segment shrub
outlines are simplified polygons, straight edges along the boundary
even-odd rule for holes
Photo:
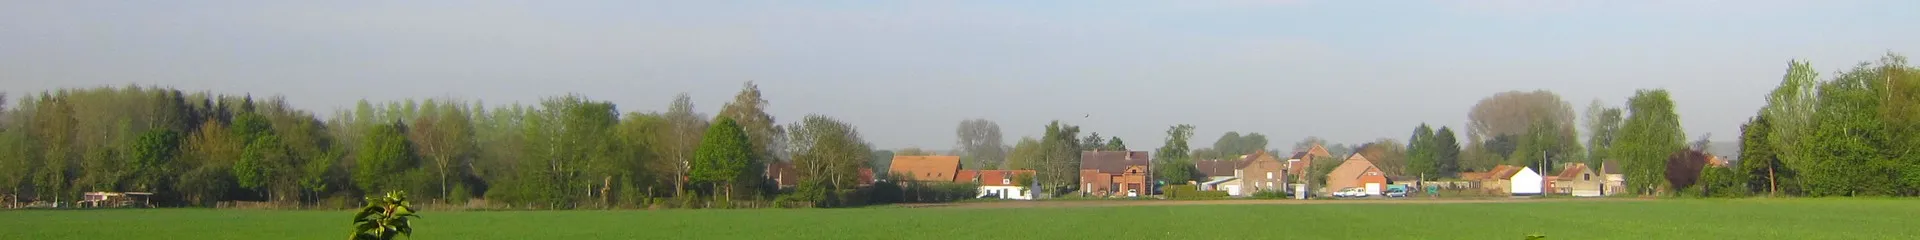
[[[1292,197],[1286,193],[1282,191],[1260,191],[1252,194],[1251,198],[1264,199],[1289,199]]]
[[[1745,178],[1739,172],[1726,167],[1709,167],[1702,170],[1701,177],[1701,183],[1696,187],[1691,188],[1693,192],[1702,197],[1743,197],[1748,195],[1748,189],[1744,186]]]
[[[1181,200],[1196,200],[1219,199],[1227,198],[1230,195],[1224,191],[1204,191],[1198,190],[1197,186],[1189,185],[1173,185],[1171,186],[1166,186],[1162,188],[1163,193],[1170,199]]]

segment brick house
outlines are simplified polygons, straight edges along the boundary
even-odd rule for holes
[[[1324,191],[1331,193],[1345,188],[1354,187],[1362,188],[1367,193],[1377,195],[1384,191],[1388,182],[1384,173],[1369,160],[1360,154],[1355,153],[1328,174]]]
[[[1287,173],[1304,173],[1302,174],[1294,174],[1296,177],[1295,182],[1306,182],[1311,174],[1303,174],[1310,171],[1310,168],[1314,160],[1318,158],[1330,158],[1334,156],[1323,146],[1319,144],[1315,144],[1303,151],[1295,152],[1288,160],[1292,165],[1288,167]]]
[[[1148,168],[1150,158],[1148,152],[1142,151],[1096,151],[1083,151],[1081,162],[1080,192],[1084,195],[1093,196],[1126,196],[1130,193],[1141,195],[1151,194],[1147,184],[1150,175]]]
[[[1242,161],[1247,163],[1238,171],[1242,189],[1241,194],[1248,195],[1258,192],[1273,191],[1284,192],[1289,185],[1285,179],[1288,174],[1292,174],[1288,168],[1288,161],[1283,161],[1263,150],[1260,150],[1251,155],[1247,155]]]

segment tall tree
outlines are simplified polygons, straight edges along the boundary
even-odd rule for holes
[[[181,144],[181,138],[179,134],[170,129],[153,129],[142,134],[131,148],[131,157],[127,167],[133,175],[132,179],[131,190],[154,192],[158,192],[160,188],[171,187],[167,184],[171,177],[177,174],[173,168],[176,164],[174,162]]]
[[[1792,169],[1785,167],[1769,139],[1772,132],[1770,123],[1765,116],[1755,116],[1742,126],[1741,145],[1739,166],[1740,170],[1748,176],[1745,183],[1750,192],[1766,192],[1771,196],[1779,193],[1783,189],[1794,189],[1793,181],[1784,179],[1791,179],[1794,174]],[[1793,190],[1787,190],[1791,192],[1798,192]]]
[[[1058,193],[1065,189],[1072,189],[1078,182],[1078,173],[1081,160],[1081,143],[1077,141],[1080,130],[1077,126],[1069,125],[1056,120],[1046,126],[1042,141],[1043,157],[1034,162],[1039,173],[1039,177],[1044,188],[1053,190],[1049,193]]]
[[[1597,166],[1608,158],[1607,150],[1611,148],[1613,141],[1616,139],[1623,120],[1622,109],[1608,106],[1602,101],[1596,98],[1588,107],[1585,114],[1586,124],[1588,132],[1586,164]]]
[[[1879,67],[1866,62],[1841,73],[1831,80],[1820,84],[1817,94],[1816,109],[1811,122],[1810,137],[1796,140],[1804,141],[1800,154],[1801,186],[1808,196],[1882,196],[1903,194],[1899,156],[1907,150],[1889,149],[1887,143],[1901,139],[1896,134],[1905,133],[1889,127],[1888,117],[1898,113],[1883,112],[1892,96],[1886,94],[1888,84],[1895,81],[1885,70],[1902,64],[1883,61]]]
[[[1036,165],[1042,161],[1046,156],[1040,140],[1030,137],[1023,137],[1014,147],[1009,156],[1006,169],[1029,170],[1036,170],[1040,168]]]
[[[1424,123],[1414,129],[1412,136],[1409,138],[1407,146],[1407,158],[1405,174],[1411,176],[1423,177],[1425,179],[1431,179],[1440,177],[1436,151],[1437,145],[1434,134],[1430,126]]]
[[[1097,132],[1092,132],[1094,133],[1089,133],[1086,137],[1081,139],[1080,143],[1079,148],[1085,150],[1105,150],[1106,143],[1105,142],[1106,138],[1102,138]]]
[[[1453,176],[1462,170],[1460,161],[1461,157],[1461,148],[1455,137],[1457,135],[1448,127],[1443,126],[1435,132],[1432,147],[1433,156],[1437,171],[1440,175],[1449,176]]]
[[[451,104],[432,113],[423,113],[415,119],[411,129],[410,139],[415,143],[420,157],[430,160],[434,167],[433,171],[437,178],[440,200],[449,199],[453,178],[463,177],[464,173],[459,171],[473,153],[474,131],[466,110],[458,104]]]
[[[1767,104],[1762,108],[1760,116],[1767,118],[1769,131],[1766,143],[1776,150],[1775,156],[1790,169],[1802,169],[1813,166],[1811,151],[1803,146],[1811,144],[1805,140],[1811,136],[1814,129],[1812,120],[1817,108],[1817,94],[1816,89],[1819,85],[1819,73],[1811,67],[1810,62],[1794,60],[1789,62],[1787,69],[1780,82],[1767,96]],[[1798,179],[1789,182],[1788,186],[1798,186]]]
[[[233,169],[237,182],[241,188],[265,192],[269,200],[277,200],[270,189],[266,189],[275,183],[276,177],[285,174],[290,167],[285,145],[281,141],[277,135],[265,135],[254,139],[247,145],[238,162],[234,165]]]
[[[695,111],[689,95],[685,93],[677,94],[674,101],[670,104],[665,116],[671,127],[669,140],[665,140],[664,154],[672,164],[675,194],[685,193],[685,185],[688,178],[692,160],[695,150],[704,138],[704,134],[710,124],[707,117]]]
[[[1004,147],[1005,143],[1002,135],[1000,126],[996,123],[985,119],[968,119],[960,122],[956,130],[958,138],[955,148],[962,152],[962,156],[968,157],[975,161],[968,164],[983,169],[994,169],[1002,167],[1006,161],[1007,153]]]
[[[789,133],[796,150],[794,165],[803,183],[821,183],[828,192],[838,193],[845,189],[852,189],[858,186],[859,169],[871,155],[871,147],[862,138],[856,128],[850,124],[822,115],[809,115]],[[825,196],[809,196],[818,199]]]
[[[735,96],[733,101],[723,106],[719,116],[734,119],[747,136],[751,150],[751,158],[747,159],[747,167],[743,169],[744,174],[757,175],[763,171],[765,164],[778,161],[775,153],[781,148],[776,140],[785,134],[783,129],[775,125],[775,118],[766,112],[769,102],[763,98],[762,92],[754,82],[744,82],[740,92]]]
[[[1369,160],[1384,173],[1391,176],[1406,176],[1406,170],[1408,163],[1407,146],[1395,139],[1387,138],[1382,138],[1365,145],[1357,151]]]
[[[1619,131],[1620,137],[1615,140],[1613,148],[1609,153],[1623,165],[1628,186],[1644,194],[1651,193],[1647,191],[1657,186],[1667,185],[1659,175],[1662,171],[1662,163],[1669,154],[1684,149],[1685,135],[1679,124],[1679,116],[1675,113],[1674,105],[1665,89],[1642,90],[1638,91],[1629,100],[1628,110],[1630,114]]]
[[[380,124],[369,128],[362,136],[361,145],[355,159],[355,170],[353,174],[354,183],[361,191],[370,193],[404,189],[404,184],[400,182],[402,172],[415,167],[415,158],[412,146],[405,134],[407,127],[402,123]]]
[[[694,157],[691,174],[694,181],[710,184],[723,189],[725,198],[732,199],[732,189],[735,183],[752,176],[746,170],[751,163],[753,147],[746,133],[732,118],[719,117],[706,133]]]
[[[1572,132],[1574,118],[1571,105],[1561,99],[1558,94],[1545,90],[1538,90],[1530,92],[1512,91],[1497,93],[1481,100],[1470,110],[1467,135],[1470,142],[1479,143],[1501,135],[1523,135],[1534,124],[1542,119],[1554,126],[1548,129]]]
[[[1167,136],[1162,147],[1156,150],[1154,159],[1156,164],[1153,168],[1155,177],[1177,184],[1182,183],[1194,179],[1193,164],[1191,160],[1189,141],[1193,135],[1194,126],[1185,124],[1170,126],[1166,132]]]
[[[1117,137],[1112,137],[1104,143],[1106,144],[1099,149],[1106,151],[1127,151],[1128,149],[1122,139],[1116,136]]]

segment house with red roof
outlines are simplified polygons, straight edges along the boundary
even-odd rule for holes
[[[991,198],[1021,200],[1033,200],[1033,195],[1028,191],[1028,187],[1020,183],[1021,178],[1031,179],[1037,172],[1033,170],[961,170],[957,175],[956,182],[967,182],[979,184],[979,195],[975,198]]]

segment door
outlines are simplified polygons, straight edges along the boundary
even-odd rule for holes
[[[1365,191],[1370,194],[1376,194],[1374,195],[1380,194],[1382,189],[1381,190],[1382,186],[1380,183],[1366,183],[1365,187]]]

